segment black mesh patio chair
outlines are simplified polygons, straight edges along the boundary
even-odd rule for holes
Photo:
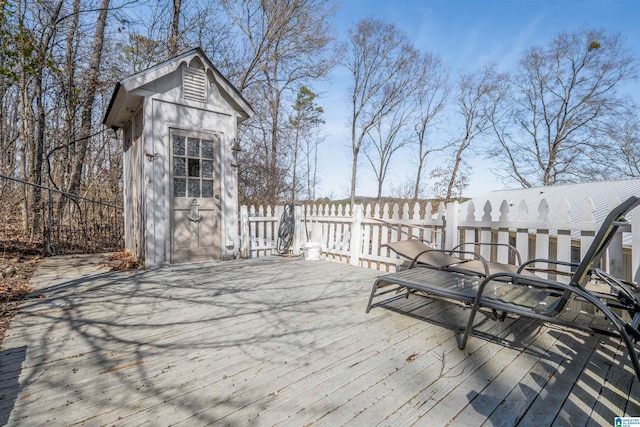
[[[593,241],[581,261],[574,265],[574,270],[567,282],[563,282],[515,272],[503,271],[480,278],[442,269],[414,268],[381,276],[374,282],[366,309],[367,314],[372,307],[383,303],[373,304],[374,298],[390,292],[402,290],[424,294],[470,305],[469,318],[459,344],[459,349],[464,349],[475,324],[475,317],[480,310],[488,310],[494,319],[503,319],[508,315],[525,317],[580,330],[621,338],[626,347],[636,376],[640,379],[640,365],[637,343],[640,339],[640,294],[636,286],[617,279],[599,268],[600,261],[616,232],[627,223],[625,215],[640,204],[640,197],[631,197],[611,211],[603,222]],[[587,288],[591,280],[598,280],[609,286],[610,292],[592,292]],[[594,309],[592,314],[573,308],[572,299],[591,305]],[[521,270],[540,261],[551,264],[572,265],[554,260],[533,259],[520,265]],[[393,289],[378,291],[388,286]]]

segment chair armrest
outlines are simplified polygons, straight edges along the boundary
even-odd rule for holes
[[[520,265],[518,269],[518,274],[528,266],[537,262],[544,262],[550,264],[566,266],[573,267],[578,267],[579,263],[567,261],[563,261],[552,259],[538,258],[534,258],[536,259],[531,259],[526,261]],[[566,274],[568,273],[557,270],[551,270],[554,272],[560,274]]]
[[[539,314],[545,316],[554,316],[563,310],[568,300],[568,294],[573,294],[594,305],[599,309],[606,305],[596,296],[584,288],[553,280],[534,276],[529,276],[516,273],[506,272],[499,272],[486,277],[481,283],[478,289],[476,300],[481,298],[487,284],[493,280],[506,277],[512,279],[507,282],[514,286],[525,286],[538,288],[550,291],[557,291],[566,294],[561,296],[552,304],[548,306],[543,310],[534,310]]]
[[[451,256],[455,256],[452,254],[467,254],[472,255],[476,258],[483,264],[485,271],[485,277],[489,275],[489,270],[488,263],[485,258],[476,252],[455,250],[450,250],[438,249],[430,248],[419,253],[415,256],[410,265],[409,268],[413,268],[418,261],[418,258],[422,255],[429,252],[437,252],[444,253]],[[463,264],[467,259],[460,258],[460,263]]]
[[[622,282],[622,280],[598,268],[594,268],[593,273],[601,280],[611,287],[617,293],[608,297],[612,297],[625,307],[629,308],[634,312],[640,312],[640,298],[631,288],[636,288],[635,284]]]
[[[493,246],[498,247],[503,246],[508,248],[510,252],[512,252],[516,257],[518,265],[522,263],[521,255],[516,247],[512,245],[507,243],[473,242],[469,242],[467,243],[463,243],[458,245],[451,250],[455,250],[454,251],[461,247],[468,245],[479,246]]]

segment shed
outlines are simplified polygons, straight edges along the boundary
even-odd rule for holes
[[[245,99],[213,65],[200,48],[196,48],[129,77],[117,83],[103,121],[105,125],[120,132],[123,150],[123,168],[125,231],[125,247],[137,255],[147,266],[236,257],[238,246],[237,133],[238,124],[253,115],[253,110]]]

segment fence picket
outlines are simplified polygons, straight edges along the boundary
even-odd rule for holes
[[[501,246],[509,244],[509,230],[508,226],[499,226],[498,230],[497,243],[501,245],[497,247],[497,261],[501,263],[513,263],[514,261],[510,259],[511,253],[507,246]],[[505,200],[503,200],[500,206],[500,213],[499,222],[509,223],[509,218],[510,204]]]
[[[623,241],[622,230],[619,230],[614,236],[607,250],[606,257],[607,268],[610,273],[617,277],[622,277],[623,273],[622,260],[623,255],[622,252],[622,245]],[[608,206],[609,211],[618,206],[621,202],[618,197],[613,197]]]
[[[475,250],[475,248],[473,244],[477,242],[475,228],[469,227],[465,227],[463,230],[463,243],[468,243],[461,247],[461,250],[471,252]],[[475,222],[475,205],[471,200],[467,206],[465,218],[465,222],[471,223]],[[463,257],[469,259],[473,258],[473,255],[469,254],[463,254]]]
[[[631,238],[631,270],[628,276],[622,276],[633,281],[636,283],[640,283],[640,232],[633,232]],[[636,209],[631,214],[631,218],[632,230],[640,230],[640,209]]]
[[[556,258],[568,261],[572,260],[571,251],[571,229],[559,229],[558,230]],[[570,224],[570,218],[571,206],[566,196],[561,203],[559,210],[559,224]],[[556,267],[561,271],[570,272],[571,268],[567,266],[560,265]],[[557,279],[568,279],[568,277],[562,277],[562,276]],[[561,225],[557,226],[560,228]]]
[[[536,233],[535,257],[543,259],[549,259],[549,223],[548,219],[549,211],[549,207],[547,201],[543,197],[538,206],[538,212]],[[537,264],[537,267],[544,269],[548,269],[548,263],[542,262]],[[545,278],[549,276],[546,272],[539,275]]]
[[[384,257],[388,256],[388,249],[382,249],[380,241],[381,231],[382,233],[380,222],[373,221],[371,225],[371,247],[372,245],[371,252],[375,257]],[[381,219],[380,208],[379,204],[375,204],[374,210],[372,218],[375,219]],[[376,261],[376,269],[380,269],[380,264]]]
[[[335,240],[336,226],[336,222],[330,222],[327,224],[328,228],[328,236],[327,249],[329,253],[335,252],[336,247]],[[332,204],[328,206],[329,217],[332,219],[335,217],[336,211],[336,205]],[[336,259],[334,255],[332,259]]]
[[[492,236],[491,227],[487,225],[483,225],[480,229],[480,236],[479,243],[492,243]],[[488,201],[484,204],[483,210],[482,223],[485,224],[491,223],[492,219],[491,214],[493,208],[490,202]],[[491,260],[491,247],[487,245],[481,245],[479,249],[480,255],[487,260]]]
[[[595,217],[594,215],[595,207],[591,198],[589,197],[583,202],[582,219],[582,223],[587,224],[595,224]],[[582,230],[580,238],[580,258],[584,257],[585,254],[592,242],[594,238],[595,234],[595,230]]]
[[[515,245],[523,261],[530,259],[529,254],[529,240],[528,215],[529,211],[525,200],[521,200],[518,206],[518,214],[516,220],[517,225],[516,232],[516,243]]]
[[[399,205],[396,203],[394,203],[392,213],[392,221],[399,225],[391,227],[390,234],[389,242],[394,242],[399,240],[398,238],[401,233],[400,231],[402,227],[398,222],[400,218],[399,209]]]
[[[257,257],[257,250],[255,249],[257,244],[257,223],[250,220],[250,257]],[[254,205],[251,205],[250,210],[250,218],[256,216],[256,210]]]
[[[284,208],[280,206],[275,207],[272,215],[272,208],[269,204],[266,208],[266,217],[269,218],[275,216],[277,222],[270,222],[264,221],[263,224],[265,228],[265,238],[263,242],[265,248],[269,247],[272,248],[274,247],[274,243],[277,238],[277,232],[283,212],[284,212]],[[269,253],[265,249],[265,255]],[[274,224],[275,226],[275,232],[274,229]]]

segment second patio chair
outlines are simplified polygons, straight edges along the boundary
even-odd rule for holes
[[[381,247],[387,247],[399,255],[411,261],[409,268],[421,266],[439,270],[455,272],[483,277],[500,272],[520,273],[527,275],[533,275],[529,270],[520,269],[521,257],[516,248],[511,245],[505,244],[483,243],[473,243],[474,246],[486,245],[507,247],[515,260],[516,264],[508,264],[488,261],[477,252],[462,250],[464,243],[451,250],[436,249],[418,239],[408,239],[385,244]],[[470,258],[464,258],[464,255],[470,255]]]

